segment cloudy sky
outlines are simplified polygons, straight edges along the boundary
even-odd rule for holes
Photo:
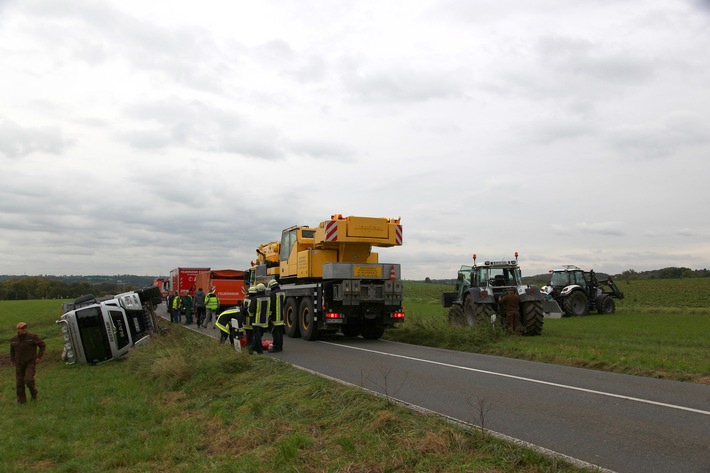
[[[0,0],[0,274],[166,274],[177,266],[246,269],[259,244],[280,238],[281,229],[294,225],[315,225],[335,214],[402,218],[404,246],[380,250],[380,261],[401,263],[405,279],[448,278],[476,252],[481,259],[510,257],[518,250],[525,275],[539,274],[564,263],[611,273],[676,266],[710,268],[710,53],[710,0],[529,0],[288,1]]]

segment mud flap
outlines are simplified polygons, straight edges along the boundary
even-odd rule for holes
[[[542,305],[544,314],[544,317],[549,318],[562,318],[563,312],[558,303],[554,300],[546,300],[542,301]]]

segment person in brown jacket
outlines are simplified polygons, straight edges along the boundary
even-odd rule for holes
[[[509,288],[506,295],[500,298],[499,302],[502,304],[505,310],[507,323],[508,332],[511,334],[519,334],[520,326],[520,308],[519,310],[520,299],[517,293],[513,288]]]
[[[36,364],[40,363],[45,351],[46,346],[45,342],[36,335],[27,331],[27,323],[21,322],[16,326],[18,335],[11,339],[11,364],[14,364],[16,369],[16,386],[17,402],[23,405],[26,401],[26,391],[25,386],[29,388],[32,401],[36,400],[38,392],[34,380]]]

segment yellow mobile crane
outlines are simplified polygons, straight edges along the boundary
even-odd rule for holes
[[[300,336],[307,340],[315,340],[320,333],[334,333],[340,330],[346,336],[362,336],[368,339],[379,339],[385,329],[404,321],[400,264],[380,263],[378,253],[372,251],[372,247],[392,247],[402,245],[402,226],[399,219],[335,215],[315,227],[293,226],[282,231],[281,241],[261,244],[257,250],[257,257],[247,275],[248,284],[265,283],[271,279],[277,279],[286,299],[283,305],[286,334],[292,338]]]

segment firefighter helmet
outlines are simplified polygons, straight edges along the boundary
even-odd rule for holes
[[[257,292],[265,292],[266,290],[266,286],[262,283],[258,283],[256,287]]]
[[[257,287],[255,286],[250,286],[248,290],[248,294],[256,294],[257,290]]]
[[[268,282],[268,287],[270,288],[278,284],[278,282],[274,279],[273,279]]]

